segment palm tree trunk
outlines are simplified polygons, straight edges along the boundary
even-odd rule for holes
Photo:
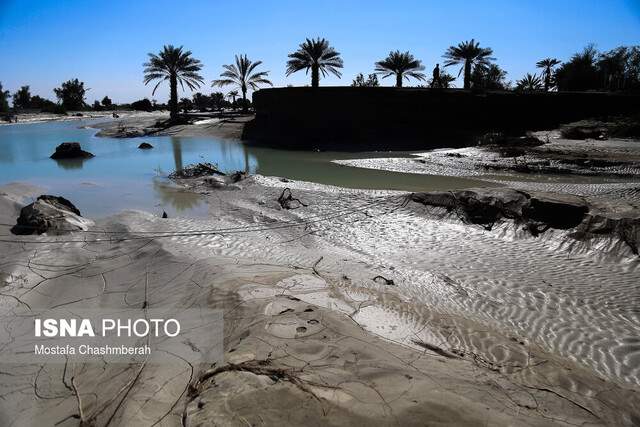
[[[548,67],[545,74],[545,86],[544,88],[547,93],[549,91],[551,75],[551,69]]]
[[[465,61],[464,70],[464,89],[470,89],[471,75],[471,62],[468,60]]]
[[[320,80],[319,73],[319,67],[317,64],[313,64],[312,67],[311,79],[312,87],[315,88],[319,87],[319,78]]]
[[[247,113],[248,109],[246,95],[247,89],[245,88],[242,89],[243,108],[243,112],[246,113]]]
[[[173,74],[170,78],[170,98],[169,102],[170,112],[170,117],[173,121],[177,118],[178,112],[177,77]]]
[[[401,88],[403,83],[402,78],[403,77],[401,73],[396,73],[396,87]]]

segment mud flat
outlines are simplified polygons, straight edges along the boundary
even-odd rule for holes
[[[387,158],[348,160],[340,160],[335,163],[351,166],[403,172],[457,176],[481,176],[502,175],[515,180],[519,179],[545,181],[563,176],[575,180],[575,176],[584,177],[581,182],[587,182],[589,177],[600,177],[611,182],[637,180],[640,175],[640,140],[636,137],[632,138],[608,137],[600,131],[606,132],[606,128],[600,129],[594,125],[588,126],[580,126],[582,121],[569,125],[564,129],[548,131],[532,132],[522,137],[506,137],[500,134],[488,134],[477,139],[477,145],[462,148],[448,149],[440,149],[415,154],[414,158]],[[569,139],[566,135],[573,135],[584,131],[589,137],[578,139]],[[535,179],[545,175],[544,179]]]
[[[628,204],[605,204],[606,194],[583,198],[499,189],[471,191],[468,204],[482,212],[508,206],[490,227],[464,216],[464,205],[448,205],[433,195],[350,190],[255,175],[228,182],[216,176],[177,180],[185,191],[200,193],[209,200],[210,218],[167,218],[131,211],[97,222],[88,232],[76,232],[63,236],[11,236],[6,225],[0,242],[3,327],[10,332],[13,318],[41,308],[148,310],[158,308],[222,309],[225,328],[203,335],[209,347],[218,345],[217,334],[223,335],[223,359],[214,363],[205,356],[213,349],[184,342],[173,355],[138,363],[21,364],[4,362],[0,368],[1,420],[3,425],[81,424],[110,425],[302,425],[390,425],[568,425],[634,425],[640,421],[640,381],[638,257],[623,236],[610,230],[576,235],[584,221],[599,214],[605,224],[637,215],[637,192],[628,193]],[[11,223],[30,188],[11,186],[2,190],[2,223]],[[570,209],[576,222],[550,225],[546,215],[531,213],[532,200],[544,201],[555,209]],[[16,352],[11,341],[3,343],[2,353]],[[522,226],[535,219],[537,234]]]
[[[240,139],[242,135],[245,124],[253,119],[253,115],[244,115],[235,113],[219,114],[193,114],[181,119],[181,124],[168,124],[169,117],[167,113],[148,113],[143,115],[126,116],[117,120],[109,120],[91,126],[100,130],[95,136],[122,138],[146,136],[217,137],[227,139]]]

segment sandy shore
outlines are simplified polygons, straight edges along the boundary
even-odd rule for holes
[[[172,307],[224,310],[224,359],[213,363],[206,355],[211,351],[188,342],[156,363],[1,364],[2,425],[62,424],[169,425],[425,425],[634,425],[640,417],[638,342],[638,257],[617,238],[606,236],[577,240],[570,230],[550,230],[537,237],[522,233],[510,219],[489,230],[461,222],[456,215],[412,201],[405,193],[349,190],[254,175],[229,187],[198,179],[181,181],[186,190],[202,193],[210,203],[209,219],[163,219],[141,212],[127,212],[96,223],[91,232],[57,237],[6,237],[1,241],[3,318],[10,319],[39,308],[63,307],[72,310],[105,308],[141,310]],[[12,223],[27,188],[4,187],[2,199],[2,223]],[[277,201],[286,187],[303,203],[284,210]],[[2,352],[15,351],[10,342],[4,343]],[[214,346],[216,334],[212,329],[208,344]]]
[[[92,119],[105,119],[113,120],[112,115],[114,111],[69,111],[67,115],[62,114],[44,113],[20,113],[16,115],[18,123],[11,123],[4,121],[0,121],[0,125],[14,125],[64,121],[72,121]],[[115,111],[119,115],[121,119],[141,119],[147,116],[152,115],[156,117],[168,116],[168,113],[157,112],[153,113],[134,111]]]
[[[478,146],[454,149],[440,149],[417,154],[412,158],[387,158],[335,161],[338,163],[351,166],[404,172],[453,176],[472,176],[476,177],[496,175],[510,177],[514,179],[534,180],[541,175],[564,175],[573,180],[575,175],[587,177],[603,177],[610,181],[620,178],[626,181],[640,177],[640,142],[632,139],[613,138],[606,140],[575,140],[563,138],[558,131],[534,132],[531,138],[539,142],[535,145],[529,146],[515,142],[511,144]]]

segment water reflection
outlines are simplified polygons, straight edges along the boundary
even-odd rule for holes
[[[182,148],[182,144],[180,138],[176,137],[170,137],[170,142],[172,146],[173,155],[175,167],[175,172],[181,172],[183,169]]]
[[[196,193],[187,192],[181,188],[177,187],[166,181],[156,177],[153,181],[153,188],[162,205],[169,205],[174,208],[176,212],[182,212],[193,209],[199,206],[203,201],[200,195]]]
[[[78,158],[76,159],[54,159],[54,160],[58,166],[59,167],[63,169],[69,170],[78,169],[82,169],[83,167],[84,162],[90,159]]]

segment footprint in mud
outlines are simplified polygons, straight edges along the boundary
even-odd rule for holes
[[[315,308],[295,297],[279,295],[264,308],[264,315],[271,317],[265,326],[266,331],[270,334],[280,338],[299,338],[309,336],[315,334],[324,328],[317,319],[309,317],[315,316]]]

